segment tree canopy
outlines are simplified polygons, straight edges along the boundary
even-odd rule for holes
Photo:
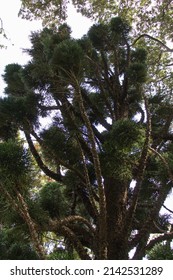
[[[71,2],[75,9],[83,15],[91,18],[97,21],[103,22],[107,21],[114,16],[118,16],[124,19],[128,20],[131,25],[134,24],[135,30],[139,33],[144,33],[148,32],[153,35],[159,39],[167,39],[172,41],[173,36],[172,32],[173,22],[172,23],[173,12],[172,1],[170,0],[163,1],[163,0],[156,1],[146,0],[141,1],[135,0],[130,1],[126,0],[121,1],[119,0],[116,1],[112,0],[103,0],[101,1],[97,0],[91,1],[93,0],[45,0],[37,1],[29,0],[22,0],[21,10],[20,10],[19,14],[26,18],[30,19],[34,18],[43,20],[43,24],[54,24],[58,22],[66,19],[67,15],[67,8]]]
[[[172,124],[173,120],[172,99],[172,49],[166,44],[171,34],[171,2],[159,1],[156,6],[155,1],[116,1],[73,1],[73,3],[82,14],[93,17],[98,20],[81,39],[72,39],[70,27],[65,23],[67,1],[23,1],[20,13],[26,18],[39,17],[45,18],[44,24],[51,23],[41,31],[30,33],[31,49],[24,50],[30,55],[30,60],[26,65],[10,64],[6,66],[3,77],[6,84],[5,97],[0,99],[0,188],[2,195],[0,202],[1,214],[0,219],[2,240],[0,246],[8,251],[0,258],[15,258],[16,246],[32,258],[47,259],[61,258],[98,259],[130,259],[129,252],[135,248],[133,259],[141,259],[148,254],[153,258],[152,250],[158,244],[164,241],[168,244],[173,237],[171,218],[172,211],[163,204],[172,190],[173,172],[173,160],[172,155],[173,143]],[[11,242],[19,235],[25,237],[25,244],[16,241],[13,251],[10,247]],[[161,209],[164,205],[169,214],[161,214]],[[55,18],[63,22],[57,25]],[[9,212],[9,207],[14,210]]]

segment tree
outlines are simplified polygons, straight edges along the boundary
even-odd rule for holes
[[[170,40],[172,41],[172,18],[173,14],[172,9],[172,1],[168,0],[164,1],[156,1],[146,0],[142,1],[136,0],[129,1],[125,0],[118,0],[116,1],[112,0],[108,1],[104,0],[101,1],[97,0],[93,1],[83,0],[71,0],[73,1],[65,0],[43,0],[39,1],[27,0],[22,0],[21,8],[19,14],[25,18],[30,19],[34,18],[43,20],[43,25],[52,24],[54,25],[58,22],[64,21],[67,16],[67,9],[70,2],[76,8],[77,12],[79,12],[83,15],[93,19],[100,22],[104,22],[108,20],[115,15],[120,17],[129,21],[130,23],[135,25],[135,31],[140,34],[144,33],[149,32],[150,35],[153,35],[159,39]]]
[[[13,174],[14,162],[24,162],[15,160],[15,156],[1,163],[1,189],[7,201],[12,204],[14,209],[28,226],[30,237],[40,258],[47,257],[39,236],[52,232],[58,240],[60,236],[64,238],[66,251],[75,250],[81,259],[90,259],[91,255],[96,259],[128,259],[130,250],[136,248],[133,259],[142,259],[148,250],[164,240],[172,240],[173,232],[169,228],[170,223],[169,218],[161,215],[160,210],[172,188],[173,177],[172,172],[173,165],[172,156],[172,135],[171,128],[173,117],[171,94],[172,90],[172,85],[168,78],[172,75],[169,70],[162,80],[161,61],[167,60],[166,56],[161,57],[156,65],[152,65],[150,54],[146,54],[152,43],[144,36],[136,39],[128,22],[116,16],[107,23],[94,24],[85,36],[78,40],[71,38],[69,25],[64,24],[60,25],[58,30],[46,28],[39,32],[32,33],[31,38],[32,48],[26,51],[32,56],[30,62],[24,66],[16,64],[7,65],[4,74],[4,79],[7,84],[5,91],[7,96],[0,100],[0,122],[2,146],[9,147],[10,139],[16,139],[16,134],[19,130],[23,132],[30,152],[38,168],[51,180],[51,184],[41,185],[35,198],[32,191],[23,193],[23,189],[14,184],[16,177],[10,179],[9,189],[5,189],[6,183],[3,174]],[[160,51],[164,52],[166,45],[155,40],[153,45],[160,44]],[[163,233],[153,240],[149,241],[150,233]],[[43,121],[46,116],[51,124],[45,127]],[[20,182],[32,190],[32,185]],[[11,150],[20,150],[18,145]],[[7,158],[5,149],[2,158]],[[23,208],[16,204],[16,198]],[[28,157],[24,153],[22,160]],[[31,224],[35,233],[33,237]]]

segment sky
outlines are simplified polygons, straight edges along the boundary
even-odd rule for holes
[[[2,74],[4,73],[4,69],[7,64],[14,63],[18,63],[24,65],[29,59],[28,55],[23,53],[22,49],[29,48],[30,46],[29,36],[32,31],[42,30],[42,26],[40,21],[32,21],[24,20],[18,17],[18,13],[20,8],[21,2],[20,0],[0,0],[0,17],[3,22],[3,27],[5,30],[8,40],[3,39],[0,35],[0,44],[4,44],[6,47],[6,49],[0,49],[0,96],[2,96],[5,85],[2,78]],[[67,23],[71,26],[72,30],[72,36],[76,38],[80,37],[87,32],[92,23],[90,20],[76,13],[74,8],[71,5],[69,9]]]
[[[14,63],[18,63],[22,65],[26,64],[29,59],[29,56],[21,50],[31,47],[30,46],[29,36],[32,30],[33,31],[41,30],[42,26],[41,27],[41,22],[37,21],[32,21],[24,20],[18,17],[18,13],[20,8],[20,4],[21,4],[20,0],[0,0],[0,17],[3,22],[3,26],[5,30],[8,40],[1,40],[2,38],[0,36],[0,44],[4,44],[8,48],[0,49],[0,95],[2,97],[5,85],[1,76],[4,72],[4,69],[7,64]],[[69,9],[67,23],[71,26],[72,32],[72,36],[76,38],[80,37],[87,32],[92,23],[90,20],[84,17],[79,14],[77,14],[71,5]],[[171,196],[166,200],[165,205],[173,210],[173,195],[169,195]],[[168,213],[164,208],[162,212]]]

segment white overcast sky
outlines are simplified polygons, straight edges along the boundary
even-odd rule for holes
[[[18,13],[20,8],[21,3],[20,0],[0,0],[0,17],[3,22],[3,26],[8,37],[8,40],[2,40],[2,36],[0,36],[0,44],[4,44],[8,47],[5,49],[0,49],[0,95],[2,95],[5,85],[1,76],[3,74],[5,66],[8,64],[13,63],[25,64],[28,61],[29,57],[21,51],[24,48],[28,48],[30,45],[29,36],[31,31],[40,30],[42,27],[41,22],[37,21],[30,21],[24,20],[18,17]],[[72,5],[69,9],[67,23],[71,26],[72,30],[72,37],[80,37],[87,32],[91,24],[90,20],[76,13]]]

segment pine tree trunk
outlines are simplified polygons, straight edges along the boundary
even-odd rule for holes
[[[127,190],[126,186],[127,185],[117,181],[113,178],[105,178],[105,192],[106,196],[107,214],[107,235],[108,255],[108,259],[111,260],[123,260],[128,259],[127,233],[126,230],[125,224],[126,216],[126,208]]]

